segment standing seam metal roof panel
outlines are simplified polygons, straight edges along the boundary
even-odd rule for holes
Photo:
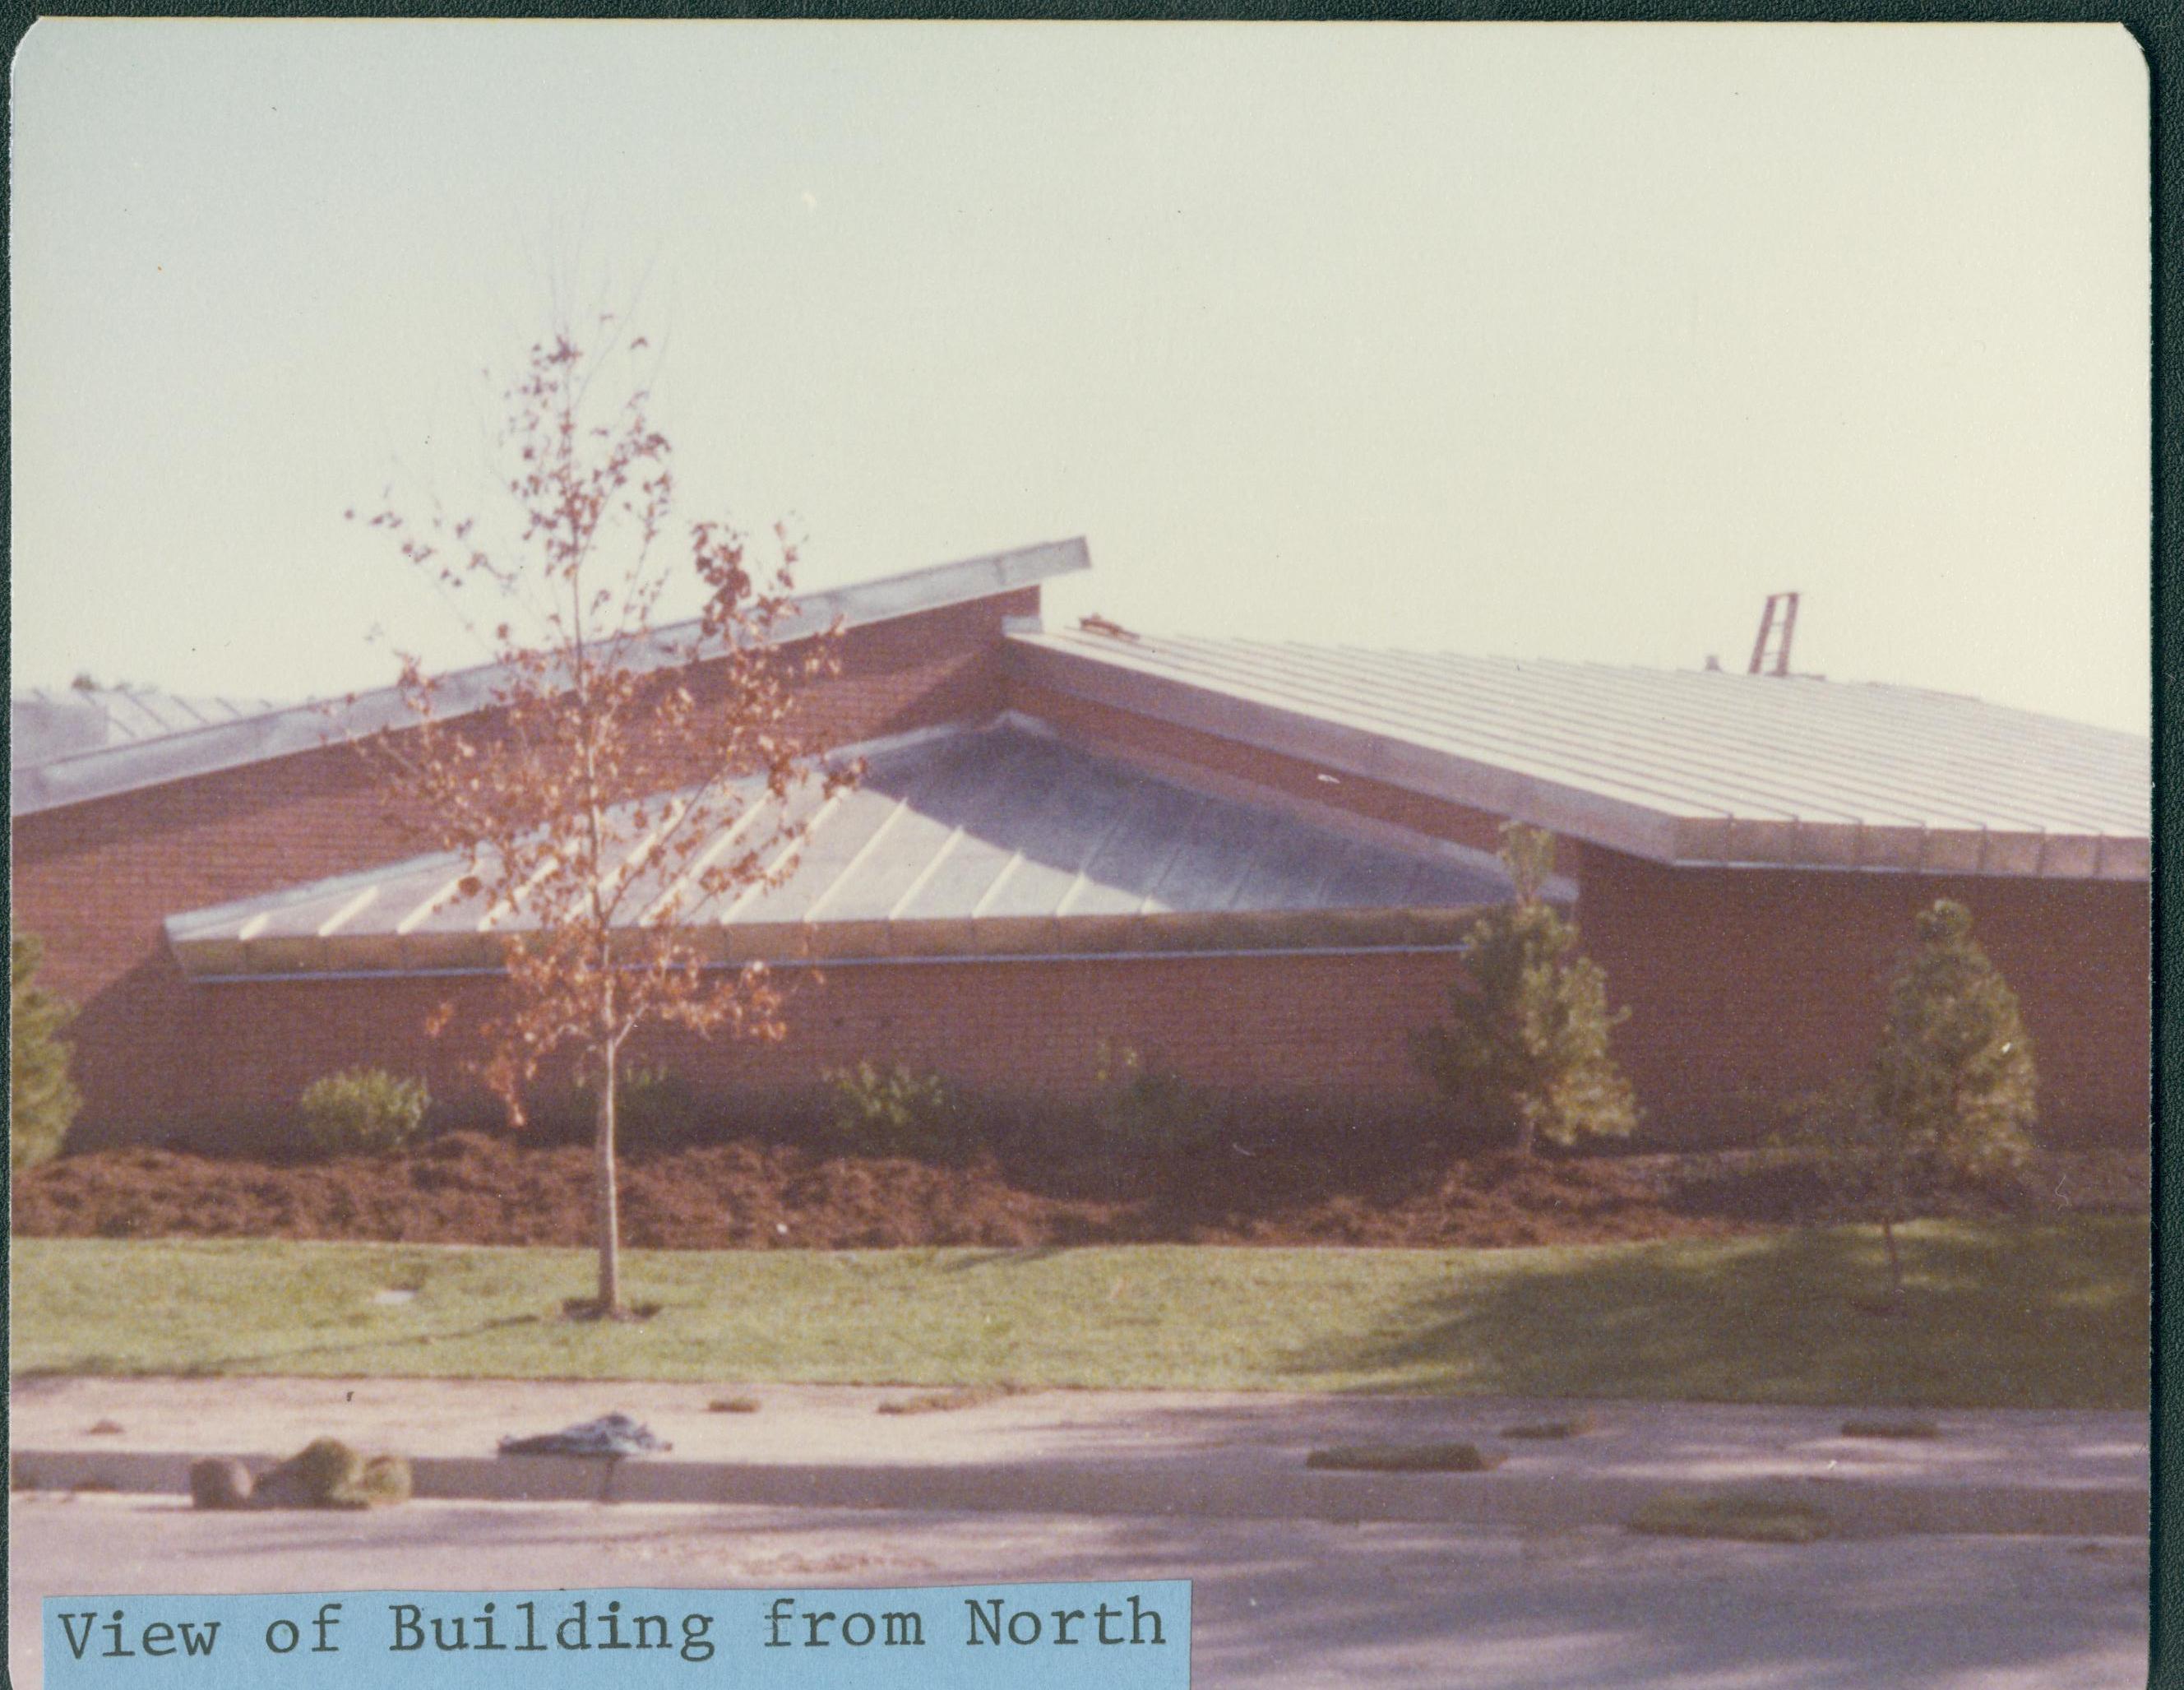
[[[682,912],[677,924],[724,961],[767,959],[1351,949],[1455,945],[1474,910],[1511,895],[1507,877],[1490,857],[1420,835],[1411,848],[1359,839],[1334,824],[1195,791],[1013,722],[933,737],[872,754],[861,786],[816,806],[810,785],[790,800],[813,821],[799,862],[779,887]],[[199,979],[497,966],[500,934],[526,926],[526,917],[461,889],[462,863],[442,854],[168,918],[169,941],[186,970]],[[638,870],[629,925],[638,925],[661,891]],[[618,822],[624,861],[643,837],[626,812]]]
[[[1044,685],[1499,813],[1655,860],[2142,879],[2150,870],[2150,745],[2138,737],[1915,688],[1598,665],[1078,632],[1011,635],[1019,676]]]
[[[1719,701],[1656,683],[1680,678],[1674,672],[1563,664],[1556,689],[1524,684],[1524,671],[1548,666],[1333,648],[1171,640],[1178,664],[1221,684],[1253,685],[1270,667],[1299,678],[1294,694],[1324,715],[1349,715],[1399,738],[1474,755],[1497,751],[1546,769],[1547,752],[1565,769],[1661,795],[1696,813],[1769,814],[1775,818],[1939,825],[2037,827],[2025,813],[2004,814],[1992,799],[1981,814],[1934,801],[1921,813],[1903,798],[1878,793],[1870,760],[1892,754],[1850,711],[1833,727],[1864,739],[1865,781],[1830,779],[1848,759],[1808,734],[1783,741],[1773,708],[1783,693],[1747,693],[1736,701],[1746,729],[1736,739],[1721,736]],[[1626,720],[1644,721],[1650,750],[1690,758],[1679,787],[1633,785],[1636,774],[1602,736],[1603,717],[1627,707]],[[1444,672],[1435,691],[1389,679],[1390,668],[1437,662]],[[1958,744],[1953,760],[1992,774],[1997,761],[1976,745]],[[2006,766],[2026,789],[2041,784],[2036,767],[2027,772],[2021,760]],[[1690,677],[1726,686],[1753,678],[1716,674]],[[1369,667],[1379,678],[1372,691],[1358,689],[1359,672]],[[1451,703],[1468,711],[1460,730],[1451,730]],[[1793,676],[1791,691],[1828,684]],[[2061,796],[2060,802],[2086,801],[2081,789]],[[1794,771],[1783,765],[1785,755],[1801,760]]]

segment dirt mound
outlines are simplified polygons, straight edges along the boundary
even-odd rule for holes
[[[1028,1191],[991,1162],[951,1168],[901,1160],[829,1157],[796,1146],[738,1143],[630,1154],[621,1167],[624,1242],[633,1247],[680,1249],[858,1247],[955,1245],[1004,1247],[1134,1242],[1491,1247],[1729,1234],[1749,1225],[1732,1216],[1683,1214],[1649,1181],[1607,1158],[1535,1162],[1501,1155],[1453,1163],[1444,1174],[1379,1174],[1348,1187],[1332,1179],[1306,1196],[1293,1169],[1218,1169],[1138,1195],[1100,1198]],[[18,1235],[253,1237],[581,1247],[592,1243],[593,1157],[583,1146],[529,1146],[476,1133],[451,1133],[402,1156],[283,1166],[144,1148],[66,1157],[18,1177],[13,1220]]]

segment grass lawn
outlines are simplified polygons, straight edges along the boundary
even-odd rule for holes
[[[1033,1251],[632,1252],[624,1272],[629,1297],[665,1305],[650,1322],[610,1327],[560,1321],[560,1301],[589,1291],[592,1261],[583,1252],[252,1241],[16,1241],[11,1364],[23,1373],[235,1373],[1054,1386],[1489,1393],[1943,1408],[1979,1405],[2144,1409],[2148,1402],[2148,1238],[2143,1220],[2076,1217],[2048,1222],[1918,1222],[1902,1232],[1910,1289],[1904,1318],[1881,1319],[1854,1306],[1886,1286],[1879,1233],[1869,1227],[1774,1233],[1719,1241],[1484,1251],[1118,1247]]]

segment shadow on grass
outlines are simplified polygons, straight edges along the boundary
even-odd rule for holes
[[[1293,1378],[1365,1374],[1365,1388],[1536,1396],[1914,1407],[2145,1408],[2145,1247],[2126,1224],[2092,1238],[2083,1226],[1967,1229],[1936,1222],[1900,1232],[1908,1277],[1900,1318],[1875,1318],[1889,1286],[1877,1228],[1788,1232],[1731,1241],[1484,1257],[1369,1330],[1300,1346],[1284,1364]]]
[[[1015,1248],[972,1250],[949,1256],[936,1263],[943,1272],[958,1274],[1000,1267],[1017,1266],[1057,1259],[1072,1253],[1081,1247],[1067,1244],[1054,1243]]]
[[[9,1375],[10,1392],[21,1395],[26,1387],[47,1381],[65,1381],[85,1375],[131,1375],[142,1370],[124,1365],[118,1358],[103,1353],[64,1363],[11,1367]]]

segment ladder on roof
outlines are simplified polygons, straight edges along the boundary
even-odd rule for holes
[[[1770,672],[1776,677],[1788,677],[1800,594],[1795,590],[1768,595],[1747,672],[1753,677]],[[1771,655],[1772,670],[1767,667]]]

